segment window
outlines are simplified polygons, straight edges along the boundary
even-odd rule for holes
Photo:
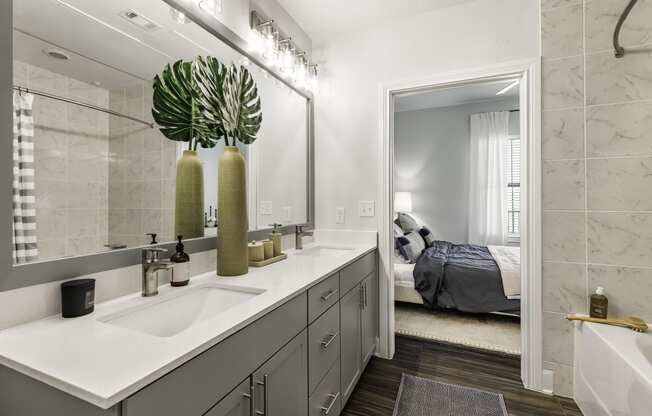
[[[507,184],[507,232],[510,237],[518,237],[520,234],[519,220],[520,222],[520,169],[521,157],[520,146],[521,144],[519,136],[510,135],[506,143],[505,156],[505,161],[506,165],[505,172]]]

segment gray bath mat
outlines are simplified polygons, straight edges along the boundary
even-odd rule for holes
[[[508,416],[502,395],[484,391],[435,381],[409,375],[403,374],[394,410],[393,416]]]

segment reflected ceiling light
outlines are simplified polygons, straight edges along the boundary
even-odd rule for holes
[[[68,54],[61,50],[55,49],[46,49],[42,51],[48,56],[54,59],[61,60],[68,60],[69,58]]]
[[[181,24],[185,24],[190,23],[191,20],[182,12],[172,7],[170,7],[170,15],[174,21]]]
[[[516,80],[501,90],[496,93],[496,95],[502,95],[506,93],[512,89],[519,84],[519,80]]]
[[[314,92],[316,92],[318,88],[318,66],[317,64],[313,64],[308,67],[308,87]]]

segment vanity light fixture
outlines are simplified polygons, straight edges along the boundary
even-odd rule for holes
[[[197,5],[204,11],[213,16],[222,13],[222,0],[200,0]]]
[[[290,37],[283,37],[282,31],[275,26],[274,20],[265,18],[253,9],[250,16],[250,26],[252,30],[252,49],[258,52],[270,66],[275,66],[285,78],[291,80],[298,88],[313,89],[317,86],[317,72],[316,65],[311,64],[307,59],[306,52],[298,49]]]
[[[519,84],[519,80],[516,80],[501,90],[496,93],[497,96],[502,95],[506,93],[515,87]]]

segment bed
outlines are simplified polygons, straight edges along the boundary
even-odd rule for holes
[[[395,300],[405,302],[420,304],[432,309],[452,309],[474,313],[499,313],[518,314],[520,307],[520,248],[509,246],[481,246],[466,244],[456,244],[446,241],[434,241],[431,246],[425,249],[414,264],[394,263],[395,287]]]

